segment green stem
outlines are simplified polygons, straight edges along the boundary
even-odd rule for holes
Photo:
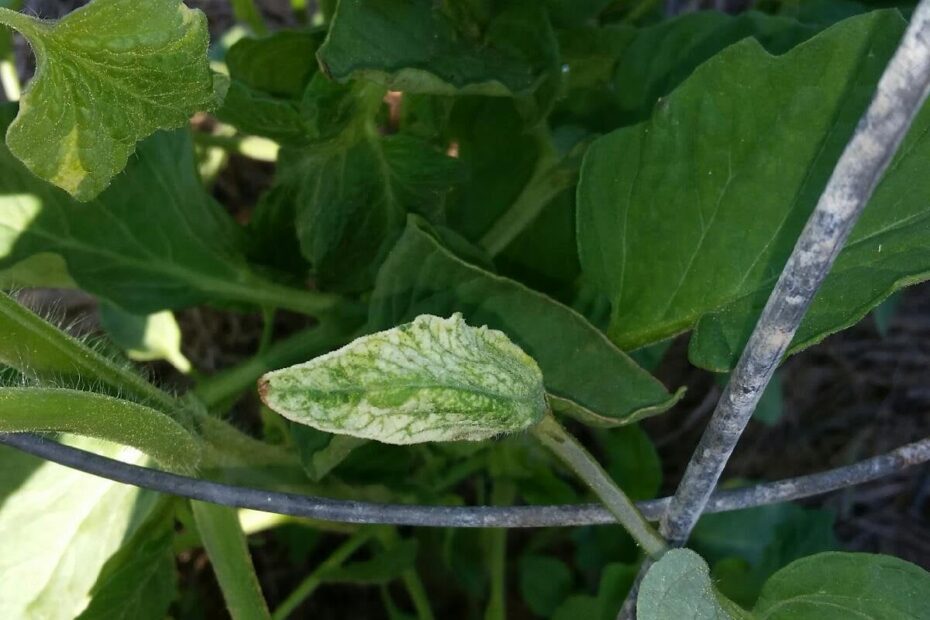
[[[321,585],[322,579],[326,572],[339,567],[347,560],[361,547],[373,537],[373,529],[367,528],[357,532],[351,536],[326,559],[318,565],[316,569],[309,574],[279,606],[272,615],[272,620],[285,620]]]
[[[268,29],[262,18],[261,14],[253,0],[231,0],[233,11],[237,21],[248,25],[254,33],[259,36],[264,36],[268,34]]]
[[[299,332],[286,339],[270,345],[266,350],[239,365],[223,371],[200,382],[192,392],[210,409],[215,409],[233,399],[246,390],[253,388],[257,380],[267,372],[307,360],[327,352],[351,339],[352,335],[357,332],[359,321],[350,321],[324,320],[319,325]]]
[[[191,505],[196,524],[220,586],[229,614],[233,620],[267,620],[271,617],[261,591],[244,535],[240,526],[236,511],[229,508],[192,500]]]
[[[258,278],[248,278],[247,281],[239,282],[228,281],[218,282],[214,292],[227,295],[232,299],[255,304],[261,307],[274,307],[312,316],[339,314],[361,314],[361,306],[339,295],[295,288]]]
[[[567,464],[594,492],[608,509],[627,530],[638,544],[654,559],[661,557],[668,548],[667,543],[643,516],[629,498],[616,484],[588,451],[569,433],[562,427],[550,412],[532,430],[533,434],[548,448]]]
[[[36,33],[43,30],[47,30],[49,26],[45,23],[37,19],[20,12],[3,7],[0,7],[0,23],[13,29],[19,32],[33,43],[33,39]]]
[[[20,304],[8,295],[0,293],[0,362],[17,369],[28,375],[37,375],[45,378],[78,377],[87,384],[99,384],[173,415],[178,411],[178,404],[175,398],[154,386],[125,365],[120,365],[58,329]]]
[[[485,531],[486,553],[491,589],[490,599],[485,614],[485,620],[506,620],[506,588],[507,530],[502,527]],[[508,505],[512,503],[516,495],[516,489],[510,481],[494,478],[492,492],[492,505]]]
[[[415,568],[410,568],[402,572],[401,577],[416,612],[418,620],[434,620],[434,615],[424,586]],[[383,547],[388,550],[399,541],[400,537],[396,527],[386,526],[377,529],[377,535]]]
[[[417,615],[418,620],[434,620],[434,617],[425,588],[416,570],[409,569],[403,572],[402,577],[403,582],[413,604]]]
[[[178,422],[160,411],[129,401],[90,392],[59,388],[25,387],[0,387],[0,432],[67,432],[110,441],[135,448],[154,458],[157,462],[172,471],[183,473],[195,473],[201,454],[201,442]]]
[[[536,141],[541,153],[534,170],[533,175],[515,201],[494,223],[478,243],[493,257],[497,256],[533,222],[550,202],[563,191],[571,187],[576,181],[580,162],[575,158],[559,159],[552,143],[548,128],[543,126],[536,130]]]

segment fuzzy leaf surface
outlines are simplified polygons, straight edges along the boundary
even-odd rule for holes
[[[180,127],[194,112],[211,108],[215,103],[214,85],[206,54],[209,38],[204,13],[187,8],[180,0],[95,0],[53,24],[5,9],[0,14],[0,22],[21,32],[31,44],[37,60],[37,73],[23,95],[19,116],[6,132],[9,149],[35,174],[63,188],[81,202],[97,196],[125,166],[138,141],[157,130]]]
[[[460,313],[446,319],[428,315],[419,316],[411,323],[360,338],[343,348],[310,361],[265,375],[260,382],[260,394],[268,407],[294,421],[325,431],[397,444],[408,444],[432,441],[483,440],[503,433],[520,431],[538,422],[547,410],[542,375],[536,363],[500,331],[467,326]]]

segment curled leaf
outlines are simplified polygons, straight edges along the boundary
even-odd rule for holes
[[[537,363],[499,331],[468,326],[458,313],[447,319],[421,314],[413,322],[357,339],[343,348],[310,361],[265,375],[259,382],[259,391],[265,404],[286,418],[327,432],[349,435],[395,444],[407,444],[431,441],[482,440],[504,433],[522,430],[538,422],[548,410],[542,375]]]

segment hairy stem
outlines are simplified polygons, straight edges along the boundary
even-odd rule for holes
[[[683,545],[702,512],[761,396],[792,340],[807,309],[925,99],[930,85],[930,0],[923,0],[915,11],[908,29],[879,82],[876,94],[837,164],[776,285],[722,396],[666,513],[661,520],[661,531],[673,545]]]
[[[596,494],[620,524],[624,526],[634,539],[646,552],[650,557],[659,558],[667,549],[666,541],[660,536],[628,497],[616,484],[586,449],[554,419],[551,413],[532,429],[537,438],[567,464]]]
[[[197,527],[219,583],[229,614],[233,620],[270,620],[270,615],[266,603],[262,594],[247,546],[246,539],[241,529],[236,511],[232,509],[208,503],[193,501],[191,506]]]

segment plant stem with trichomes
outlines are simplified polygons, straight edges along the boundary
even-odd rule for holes
[[[620,489],[594,457],[569,433],[556,420],[550,412],[532,430],[533,434],[548,448],[567,464],[594,492],[613,515],[650,557],[658,559],[668,548],[667,543],[645,518],[625,493]]]

